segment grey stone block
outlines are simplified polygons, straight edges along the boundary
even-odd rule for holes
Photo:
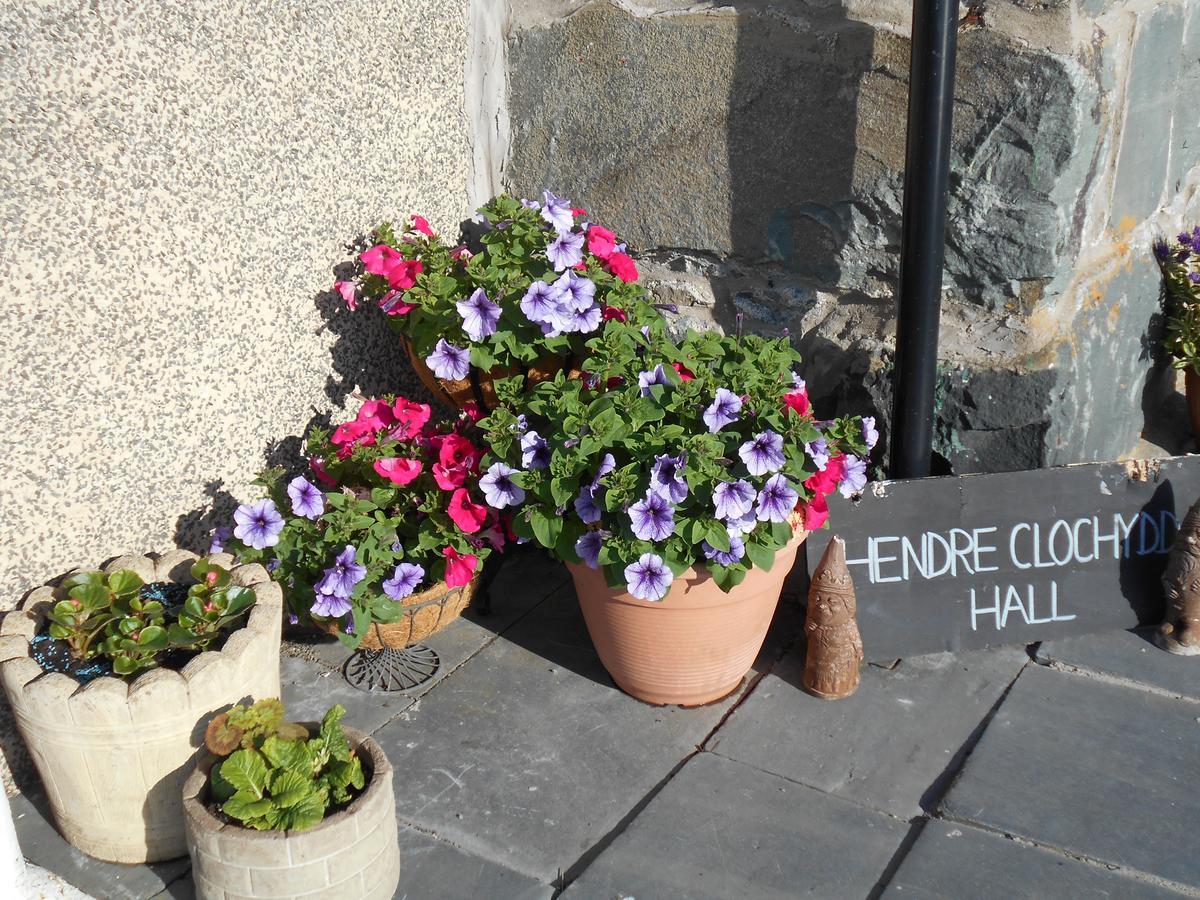
[[[549,599],[376,735],[402,776],[397,779],[399,818],[439,834],[456,846],[547,882],[577,861],[711,732],[729,707],[732,698],[703,708],[650,707],[615,689],[596,657],[571,589],[567,588]]]
[[[1162,200],[1166,183],[1171,146],[1170,129],[1174,92],[1169,86],[1174,85],[1179,75],[1184,14],[1182,5],[1164,4],[1139,16],[1126,91],[1126,113],[1113,190],[1110,223],[1115,227],[1125,221],[1140,222],[1153,213]]]
[[[1200,708],[1194,703],[1032,665],[1024,671],[998,711],[942,805],[944,817],[970,822],[1106,863],[1140,871],[1182,885],[1200,884],[1200,857],[1190,852],[1178,852],[1180,841],[1200,830],[1200,798],[1193,789],[1200,777]]]
[[[739,707],[706,747],[714,752],[819,789],[909,819],[934,805],[957,768],[973,733],[1027,660],[1023,649],[986,651],[959,655],[940,654],[903,660],[892,671],[870,665],[863,669],[861,686],[851,698],[834,702],[817,699],[802,691],[803,657],[791,652]]]
[[[967,897],[977,900],[1016,900],[1055,897],[1179,898],[1180,893],[1137,878],[1137,875],[1083,862],[1065,855],[966,825],[935,820],[926,824],[882,895],[895,900],[910,898],[917,900],[957,900]]]
[[[1144,684],[1171,694],[1200,701],[1200,661],[1161,650],[1154,644],[1152,631],[1115,631],[1079,637],[1059,639],[1041,644],[1037,652],[1038,662],[1080,669]]]
[[[550,900],[554,892],[552,887],[483,858],[466,852],[424,833],[408,827],[400,827],[399,838],[402,864],[400,886],[397,896],[410,900],[481,900],[485,898],[503,898],[507,900]]]
[[[907,824],[713,754],[701,753],[690,761],[565,892],[564,898],[607,900],[614,897],[679,898],[728,898],[867,897],[908,831]]]
[[[187,857],[144,865],[126,865],[106,862],[87,856],[67,843],[58,833],[49,817],[49,808],[45,797],[40,794],[19,795],[9,798],[18,840],[27,859],[57,875],[70,884],[91,896],[108,900],[144,900],[158,894],[188,871],[190,864]]]
[[[1187,23],[1184,33],[1179,76],[1174,86],[1174,108],[1172,126],[1171,158],[1168,194],[1174,194],[1181,189],[1183,180],[1189,170],[1200,162],[1200,105],[1196,102],[1200,93],[1200,13],[1193,4],[1189,10]]]

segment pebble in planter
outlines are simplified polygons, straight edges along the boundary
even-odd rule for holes
[[[205,741],[210,748],[230,754],[223,759],[205,750],[183,788],[183,800],[195,890],[198,900],[224,900],[228,898],[338,898],[392,898],[399,882],[400,862],[391,767],[376,741],[339,723],[345,709],[336,705],[318,726],[308,725],[301,730],[312,738],[292,737],[269,722],[231,736],[220,722]],[[235,711],[254,715],[261,703],[250,710]]]
[[[0,678],[19,729],[45,786],[56,824],[66,840],[87,854],[112,862],[139,863],[172,858],[186,854],[180,790],[210,714],[245,698],[278,697],[282,594],[261,565],[231,567],[230,583],[251,589],[256,598],[243,627],[230,633],[219,648],[198,653],[179,670],[163,667],[149,668],[130,680],[106,673],[83,684],[66,674],[45,671],[34,658],[31,641],[45,629],[47,615],[65,594],[62,588],[39,587],[0,624]],[[195,554],[173,550],[158,557],[124,556],[103,567],[105,574],[131,570],[150,586],[163,583],[191,584]],[[223,568],[232,565],[232,557],[219,555],[208,559]]]

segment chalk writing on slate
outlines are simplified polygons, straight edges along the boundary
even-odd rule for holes
[[[934,651],[1030,642],[1063,635],[1126,628],[1158,622],[1164,609],[1159,579],[1177,529],[1177,520],[1200,493],[1200,457],[1180,457],[1128,469],[1124,464],[1106,463],[1022,472],[872,484],[858,501],[831,498],[831,528],[809,537],[808,560],[817,560],[832,533],[843,536],[858,598],[859,620],[868,659],[883,659]]]

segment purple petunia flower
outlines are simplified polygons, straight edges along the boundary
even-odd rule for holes
[[[1153,241],[1153,252],[1157,259],[1164,262],[1169,256],[1170,252],[1168,244],[1160,238]]]
[[[767,480],[758,497],[756,514],[759,521],[786,522],[797,504],[799,495],[785,476],[777,474]]]
[[[468,350],[451,345],[444,339],[439,339],[432,354],[425,359],[426,363],[437,377],[448,380],[461,380],[467,378],[470,370],[470,355]]]
[[[824,471],[830,458],[830,454],[828,450],[827,440],[822,437],[805,444],[805,451],[813,461],[819,471]]]
[[[742,537],[732,532],[729,536],[730,549],[726,551],[717,550],[706,541],[702,541],[702,550],[708,560],[713,561],[721,565],[730,566],[740,562],[745,553],[745,546]]]
[[[843,497],[849,498],[863,490],[867,482],[867,462],[853,454],[847,454],[844,459],[845,473],[839,485],[839,490]]]
[[[425,570],[421,565],[404,562],[396,566],[392,577],[382,582],[382,590],[389,597],[395,600],[399,600],[410,596],[425,576]]]
[[[594,569],[599,567],[599,554],[602,548],[604,538],[608,536],[608,532],[601,530],[587,532],[576,541],[575,550],[585,564]]]
[[[456,306],[458,312],[463,318],[463,330],[472,341],[479,341],[495,332],[501,313],[501,307],[490,300],[483,288],[477,288],[467,300],[458,302]]]
[[[507,507],[520,505],[525,500],[525,491],[513,481],[511,476],[518,471],[501,462],[496,462],[491,465],[479,481],[479,486],[483,490],[488,505],[496,509],[502,509]]]
[[[615,470],[616,466],[615,459],[611,453],[606,453],[603,457],[595,475],[592,480],[591,485],[594,488],[598,487],[601,479]]]
[[[786,460],[782,451],[783,437],[770,429],[759,434],[739,448],[739,455],[750,474],[759,476],[778,471],[785,464]]]
[[[323,514],[325,504],[324,495],[317,487],[302,476],[297,476],[288,484],[287,492],[292,504],[292,510],[295,514],[314,521]]]
[[[594,305],[596,286],[592,280],[578,274],[572,270],[566,272],[551,286],[561,304],[575,310],[582,311],[589,309]]]
[[[519,200],[523,207],[531,209],[540,209],[541,205],[538,201],[523,198]]]
[[[562,271],[576,265],[582,261],[584,238],[583,234],[570,231],[560,231],[555,238],[547,247],[546,254],[556,271]]]
[[[1177,236],[1177,240],[1181,245],[1190,247],[1193,243],[1193,237],[1191,233],[1187,232],[1182,232]]]
[[[334,596],[349,599],[356,585],[366,577],[367,569],[356,561],[356,549],[351,545],[347,545],[343,551],[336,557],[334,565],[326,569],[322,578],[315,586],[317,594],[330,594]]]
[[[716,518],[724,520],[740,518],[750,512],[753,507],[754,501],[756,495],[753,487],[747,480],[739,480],[734,482],[719,482],[714,489],[713,494]]]
[[[634,533],[639,539],[653,541],[664,540],[672,534],[674,527],[674,509],[667,500],[659,495],[648,492],[644,499],[630,506],[628,511]]]
[[[749,535],[759,523],[752,508],[751,508],[744,515],[736,517],[731,517],[725,520],[726,527],[730,534]]]
[[[551,451],[548,441],[535,431],[529,431],[521,438],[522,464],[525,469],[544,469],[549,467],[551,458]]]
[[[560,333],[589,333],[599,328],[602,321],[602,310],[598,305],[594,305],[585,310],[573,310],[567,309],[557,315],[553,320],[553,324]]]
[[[279,569],[282,564],[281,560],[277,558],[273,558],[268,560],[265,566],[268,573],[273,573]]]
[[[666,595],[673,580],[672,573],[665,565],[661,557],[651,553],[645,553],[634,563],[625,568],[624,575],[629,588],[629,593],[636,598],[649,601],[659,601]]]
[[[548,323],[558,313],[560,292],[546,282],[538,280],[531,284],[520,302],[520,308],[527,318],[536,323]]]
[[[1196,272],[1190,272],[1188,275],[1188,279],[1193,283],[1200,283],[1200,273]]]
[[[649,490],[667,500],[676,504],[682,503],[688,496],[688,485],[682,474],[686,461],[686,452],[674,457],[664,454],[655,456],[655,461],[651,474]]]
[[[312,614],[334,618],[347,614],[352,609],[348,598],[338,596],[331,593],[326,593],[319,590],[316,593],[316,598],[311,608]]]
[[[602,493],[600,483],[601,479],[615,469],[615,459],[611,453],[606,453],[602,459],[597,471],[590,483],[582,487],[580,493],[574,501],[574,507],[581,520],[588,524],[592,524],[600,520],[602,513],[598,505],[598,500]]]
[[[543,205],[541,211],[542,218],[558,231],[569,230],[573,225],[573,216],[570,201],[556,196],[550,190],[543,190]]]
[[[650,396],[650,388],[654,385],[662,385],[666,386],[670,384],[663,365],[659,364],[651,371],[644,371],[639,374],[638,379],[640,390],[640,395],[644,397]]]
[[[861,425],[862,436],[868,452],[874,448],[879,438],[879,433],[876,427],[876,421],[874,417],[870,416],[863,416]]]
[[[710,433],[717,433],[725,426],[737,421],[739,412],[742,406],[742,401],[739,396],[724,388],[718,388],[713,401],[703,414],[703,420],[708,427]]]
[[[792,377],[794,390],[807,390],[806,381],[796,373],[792,372]]]
[[[284,520],[271,499],[265,498],[258,501],[240,506],[233,515],[236,523],[233,535],[252,548],[260,550],[273,546],[278,543],[280,534],[284,527]]]
[[[232,537],[232,530],[226,526],[221,526],[214,529],[212,533],[208,553],[213,554],[223,552],[225,543]]]

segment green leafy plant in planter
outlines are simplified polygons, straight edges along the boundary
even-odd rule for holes
[[[694,565],[705,565],[724,592],[736,587],[753,567],[767,569],[798,529],[820,528],[829,514],[825,497],[836,488],[849,496],[866,486],[867,455],[877,436],[872,419],[815,420],[803,381],[793,374],[800,358],[787,341],[690,332],[680,344],[667,339],[659,325],[645,329],[613,321],[591,342],[583,380],[554,379],[524,393],[517,378],[497,383],[504,404],[481,423],[493,452],[484,460],[489,504],[513,506],[513,531],[536,541],[562,560],[603,569],[609,587],[625,586],[636,599],[661,600],[675,578]]]
[[[302,725],[283,722],[283,705],[277,700],[265,700],[248,707],[239,705],[212,722],[206,733],[206,746],[223,760],[212,768],[209,784],[211,795],[223,813],[245,827],[261,830],[306,830],[320,823],[332,808],[346,806],[365,785],[365,775],[359,758],[352,750],[340,723],[346,711],[338,704],[326,712],[315,735]]]
[[[1163,275],[1167,304],[1167,321],[1164,347],[1171,356],[1174,369],[1189,370],[1195,375],[1200,375],[1200,226],[1192,231],[1180,233],[1174,240],[1159,239],[1154,245],[1154,252]]]
[[[188,654],[206,651],[214,641],[241,623],[256,600],[252,590],[230,584],[228,572],[202,559],[192,566],[191,575],[199,581],[190,588],[182,609],[168,609],[161,600],[144,590],[148,587],[137,574],[126,569],[112,573],[86,572],[70,576],[64,583],[68,596],[56,603],[47,615],[49,637],[65,642],[73,660],[80,661],[101,657],[109,662],[115,675],[130,676],[160,665],[162,653],[174,649]]]

